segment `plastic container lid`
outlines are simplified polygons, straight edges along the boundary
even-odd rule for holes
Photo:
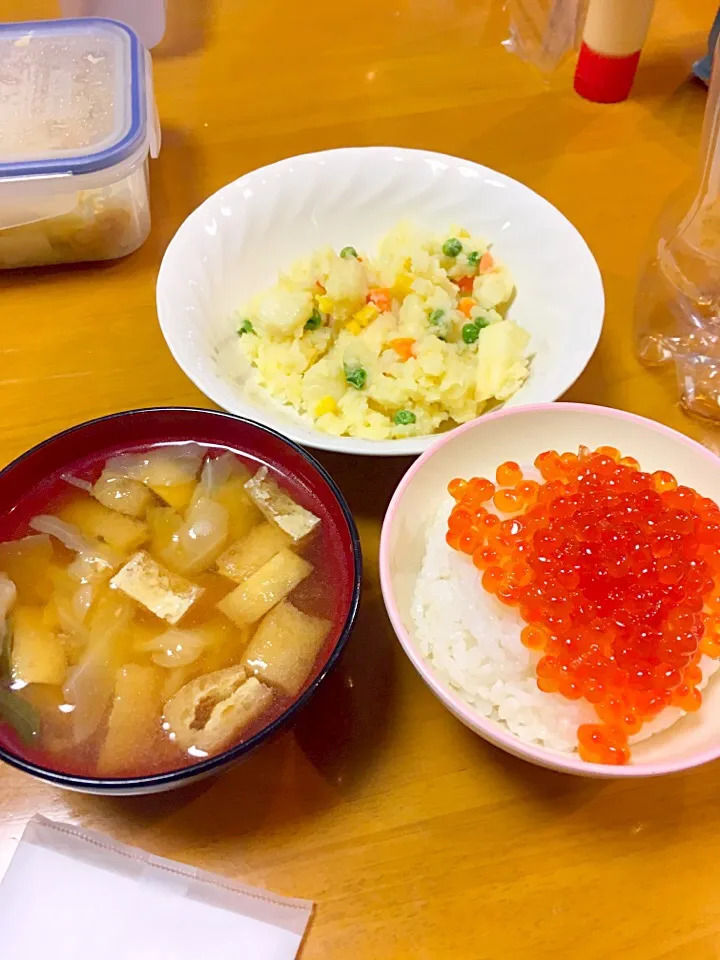
[[[111,167],[129,157],[146,140],[148,124],[148,93],[146,81],[146,53],[133,31],[121,23],[100,18],[0,24],[0,139],[1,149],[0,179],[89,173]]]

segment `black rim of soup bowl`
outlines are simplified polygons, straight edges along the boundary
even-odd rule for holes
[[[39,450],[91,426],[127,417],[157,414],[164,415],[199,415],[222,419],[265,433],[290,448],[311,466],[330,489],[341,509],[350,535],[354,565],[352,595],[347,615],[335,646],[318,674],[306,690],[275,720],[247,740],[215,756],[176,770],[136,777],[118,778],[87,777],[59,771],[24,759],[0,746],[0,760],[24,772],[50,783],[79,791],[87,790],[97,793],[127,792],[136,789],[150,792],[172,787],[210,775],[232,765],[262,743],[280,732],[295,716],[309,700],[339,659],[347,643],[357,618],[362,578],[362,556],[359,534],[349,506],[338,486],[324,467],[301,446],[278,432],[254,421],[225,412],[204,408],[167,406],[132,409],[85,421],[58,433],[37,444],[16,458],[0,471],[0,479]]]

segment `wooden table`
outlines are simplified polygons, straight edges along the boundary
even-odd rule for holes
[[[388,144],[435,149],[481,161],[525,182],[559,206],[587,238],[602,268],[607,294],[607,323],[597,354],[567,398],[616,406],[695,432],[675,407],[671,389],[638,368],[631,352],[631,315],[638,263],[655,218],[668,197],[693,171],[705,98],[703,89],[687,79],[691,63],[703,50],[716,0],[661,0],[631,102],[611,107],[592,106],[572,94],[569,67],[547,82],[500,46],[508,31],[500,0],[377,0],[292,4],[278,0],[170,0],[170,36],[156,57],[155,78],[164,139],[161,156],[152,166],[153,233],[143,248],[127,260],[103,266],[0,274],[2,423],[0,463],[64,427],[111,411],[156,404],[208,404],[169,357],[156,322],[153,287],[162,251],[185,216],[212,191],[248,170],[294,153],[345,145]],[[6,768],[0,771],[0,866],[6,862],[27,818],[36,812],[91,827],[160,854],[318,903],[302,957],[365,960],[601,958],[707,960],[720,952],[720,891],[716,877],[719,766],[652,782],[598,783],[552,774],[507,757],[466,730],[434,699],[405,659],[385,616],[378,583],[376,555],[383,510],[408,461],[371,462],[322,457],[348,496],[361,527],[367,570],[360,622],[345,661],[290,733],[231,773],[193,789],[148,799],[109,800],[66,794]],[[1,18],[30,19],[54,14],[53,0],[4,0]]]

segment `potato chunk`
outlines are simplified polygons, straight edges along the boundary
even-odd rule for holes
[[[285,599],[296,586],[313,571],[312,565],[289,550],[283,549],[218,603],[218,608],[232,621],[238,626],[255,623],[278,603]]]
[[[147,552],[139,551],[125,564],[111,580],[111,585],[116,587],[157,616],[171,624],[175,625],[201,595],[203,590],[189,581],[164,569]]]
[[[153,742],[153,734],[160,732],[162,703],[160,697],[162,674],[159,668],[129,663],[118,669],[116,676],[112,710],[110,714],[107,733],[99,755],[97,771],[100,776],[118,774],[132,769],[141,754]]]
[[[139,481],[116,475],[105,469],[92,488],[92,494],[99,503],[105,507],[118,513],[137,518],[143,518],[152,501],[152,495],[149,489]]]
[[[193,748],[211,754],[219,752],[232,744],[248,726],[258,718],[271,704],[273,697],[272,691],[255,678],[246,679],[245,670],[241,667],[230,667],[198,678],[185,685],[166,703],[164,713],[166,722],[180,747],[186,750]]]
[[[295,541],[304,538],[321,522],[319,518],[295,502],[277,483],[269,474],[267,467],[263,467],[244,485],[249,495],[268,520],[275,523]]]
[[[56,634],[43,624],[43,612],[40,608],[24,607],[16,607],[13,616],[13,636],[11,648],[11,673],[14,680],[30,683],[60,685],[64,683],[67,666],[65,651],[62,643]]]
[[[108,508],[95,500],[88,499],[77,499],[63,508],[59,515],[64,520],[75,525],[88,537],[101,539],[110,546],[122,552],[128,553],[138,549],[149,537],[148,529],[145,523]]]
[[[277,606],[263,619],[247,649],[244,664],[248,672],[271,686],[276,687],[288,696],[295,696],[305,683],[320,650],[329,632],[331,625],[329,621],[307,615],[285,600]]]
[[[269,522],[264,522],[253,528],[246,536],[232,544],[217,560],[217,566],[220,573],[238,584],[254,573],[280,550],[291,545],[291,538],[277,526]]]

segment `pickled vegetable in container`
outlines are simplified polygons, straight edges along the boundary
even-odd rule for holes
[[[637,354],[645,365],[674,372],[680,403],[689,414],[720,422],[720,135],[720,70],[718,52],[716,48],[703,130],[700,178],[695,197],[684,216],[666,216],[660,235],[653,243],[638,289],[635,312],[635,337]]]
[[[159,129],[153,95],[150,57],[130,27],[101,17],[80,19],[0,24],[0,268],[113,259],[131,253],[143,243],[150,230],[148,157],[158,155]]]

